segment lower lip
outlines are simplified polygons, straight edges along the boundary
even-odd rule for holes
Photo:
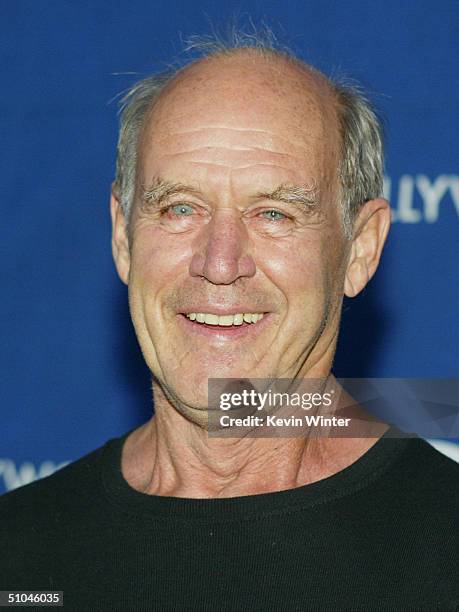
[[[270,314],[265,314],[262,319],[255,323],[250,324],[244,323],[239,326],[215,326],[199,323],[192,321],[182,314],[179,314],[178,317],[180,322],[188,332],[197,334],[209,339],[228,339],[246,337],[252,337],[264,328],[270,318]]]

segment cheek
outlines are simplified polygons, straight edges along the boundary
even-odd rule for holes
[[[270,281],[277,286],[283,294],[290,307],[294,306],[298,300],[309,301],[319,295],[325,285],[326,269],[328,268],[320,240],[314,236],[314,239],[307,240],[298,240],[289,243],[272,245],[263,258],[263,268]]]
[[[159,228],[145,227],[137,230],[133,241],[131,255],[131,261],[130,280],[137,288],[141,287],[143,292],[147,294],[155,294],[177,277],[189,257],[189,250],[184,240],[176,237],[172,238]]]

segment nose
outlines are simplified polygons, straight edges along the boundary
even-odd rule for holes
[[[190,266],[190,276],[200,276],[215,284],[223,284],[227,285],[235,282],[238,278],[254,276],[256,269],[254,261],[248,250],[249,240],[247,229],[235,210],[220,210],[215,212],[211,220],[201,231],[196,243]]]

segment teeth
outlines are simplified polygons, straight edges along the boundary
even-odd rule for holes
[[[233,315],[224,315],[218,317],[218,325],[223,326],[229,326],[233,325],[234,317]]]
[[[264,315],[263,313],[238,313],[234,315],[218,315],[210,313],[190,313],[186,315],[190,320],[208,324],[208,325],[223,326],[227,327],[235,325],[237,326],[242,325],[243,322],[250,323],[255,323],[262,319]]]

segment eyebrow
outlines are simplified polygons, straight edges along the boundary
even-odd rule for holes
[[[143,201],[147,204],[152,204],[159,205],[169,197],[178,193],[187,193],[193,195],[199,194],[199,190],[191,186],[186,185],[182,183],[163,180],[158,178],[153,181],[151,185],[144,190],[143,197]]]
[[[301,206],[309,210],[313,207],[317,206],[318,202],[318,188],[313,184],[309,187],[304,187],[283,183],[270,192],[261,192],[257,194],[257,197]]]
[[[318,190],[315,184],[303,187],[286,183],[282,183],[272,191],[268,192],[258,192],[254,197],[258,199],[266,199],[300,206],[309,210],[318,205]],[[172,195],[181,194],[199,195],[199,189],[179,182],[174,182],[157,178],[144,190],[143,197],[143,201],[149,205],[159,205]]]

